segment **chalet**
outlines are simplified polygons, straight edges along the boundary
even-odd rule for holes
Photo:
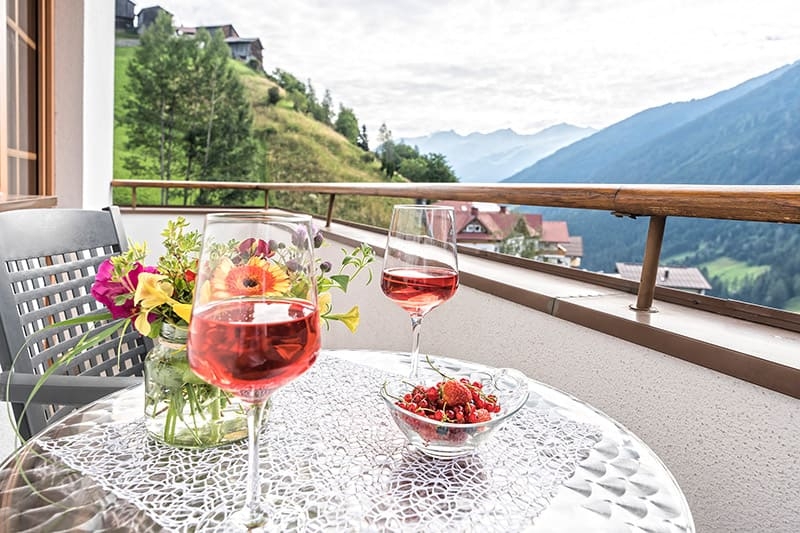
[[[703,294],[712,287],[698,268],[690,267],[659,266],[657,272],[656,285],[666,287],[674,288]],[[641,277],[642,265],[633,263],[616,263],[616,270],[618,275],[622,278],[636,281],[640,281]]]
[[[135,2],[128,0],[116,0],[115,5],[115,29],[120,30],[133,31],[135,27],[134,23],[135,15]]]
[[[225,38],[225,42],[229,47],[233,58],[252,66],[257,65],[257,68],[263,68],[263,47],[259,38],[242,38],[231,24],[224,25],[192,27],[181,26],[177,32],[182,35],[195,35],[199,29],[203,28],[210,33],[221,32]]]
[[[159,13],[165,13],[171,17],[173,14],[159,6],[152,6],[150,7],[143,8],[139,11],[136,29],[139,34],[143,33],[150,25],[154,23]]]
[[[229,47],[233,58],[242,61],[251,66],[257,65],[259,69],[263,67],[263,57],[262,53],[263,49],[260,39],[256,38],[246,38],[232,37],[225,40]]]
[[[502,244],[515,239],[522,241],[527,238],[533,238],[541,254],[536,256],[536,260],[568,266],[579,266],[583,252],[582,240],[578,237],[575,241],[570,239],[567,223],[563,221],[544,221],[541,214],[524,214],[508,211],[507,207],[493,204],[474,202],[442,201],[435,205],[451,205],[455,210],[456,238],[458,243],[475,248],[490,251],[499,251]]]

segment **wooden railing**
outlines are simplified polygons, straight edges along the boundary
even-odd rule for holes
[[[337,195],[372,196],[489,202],[502,204],[583,209],[608,211],[618,216],[650,217],[642,270],[636,304],[630,307],[638,311],[652,311],[663,235],[667,216],[800,224],[800,186],[729,186],[687,185],[521,184],[494,183],[489,184],[375,183],[279,183],[113,180],[112,187],[131,187],[132,208],[137,208],[137,188],[161,188],[251,190],[264,191],[264,207],[269,207],[269,191],[287,191],[328,194],[329,200],[326,223],[330,225]]]

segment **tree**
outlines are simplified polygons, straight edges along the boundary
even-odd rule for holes
[[[273,86],[268,89],[268,105],[274,105],[278,103],[281,99],[280,90],[278,87]]]
[[[362,125],[361,131],[358,136],[357,144],[360,148],[366,152],[369,152],[369,144],[366,126]]]
[[[326,88],[320,107],[320,112],[321,118],[320,122],[322,122],[328,125],[332,125],[332,119],[334,114],[333,109],[333,104],[332,97],[330,91]]]
[[[399,168],[400,160],[396,152],[396,146],[392,138],[392,134],[384,122],[379,129],[379,141],[380,145],[378,149],[378,153],[381,164],[381,170],[387,175],[390,179]]]
[[[255,141],[252,136],[252,113],[242,85],[235,74],[229,60],[229,51],[222,32],[216,32],[212,35],[201,29],[195,37],[197,54],[195,62],[197,82],[193,100],[195,104],[194,124],[203,124],[203,142],[194,149],[202,159],[195,175],[187,173],[187,179],[222,181],[246,181],[251,178],[254,165]],[[240,191],[202,191],[197,198],[204,203],[244,203],[253,193]]]
[[[338,114],[334,125],[334,129],[345,137],[353,144],[357,144],[359,139],[359,133],[358,122],[353,110],[340,104]]]
[[[426,181],[431,182],[457,182],[458,180],[444,155],[437,153],[430,153],[423,156],[427,164],[427,170]]]
[[[527,223],[522,215],[520,216],[515,224],[514,228],[506,239],[499,244],[498,251],[504,254],[528,258],[534,258],[540,254],[539,239],[529,231]]]
[[[160,180],[170,180],[175,172],[176,139],[180,138],[178,121],[182,118],[185,99],[180,97],[188,91],[189,47],[185,41],[176,38],[171,17],[162,11],[151,26],[141,35],[141,44],[137,49],[128,67],[130,93],[123,115],[123,121],[128,127],[128,137],[127,148],[136,153],[124,162],[126,168],[138,173],[155,174]],[[162,203],[166,203],[166,188],[162,192]]]
[[[129,158],[125,165],[166,180],[179,176],[187,180],[252,180],[255,141],[252,137],[252,114],[242,86],[230,65],[229,50],[220,31],[212,35],[201,29],[195,37],[178,37],[172,28],[170,16],[162,13],[142,36],[140,48],[136,52],[129,68],[130,82],[130,95],[123,118],[129,130],[128,148],[136,152],[136,158]],[[253,193],[234,190],[229,199],[242,201]],[[162,203],[166,203],[168,190],[163,188]],[[210,193],[198,195],[201,200],[215,195]],[[188,190],[184,195],[184,203],[188,203]]]

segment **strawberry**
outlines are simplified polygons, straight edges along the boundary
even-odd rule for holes
[[[440,388],[442,401],[446,404],[452,406],[463,405],[471,401],[472,397],[470,389],[461,382],[452,379],[450,380],[444,381]]]
[[[475,422],[485,422],[490,420],[491,416],[488,410],[484,409],[478,409],[474,412]]]

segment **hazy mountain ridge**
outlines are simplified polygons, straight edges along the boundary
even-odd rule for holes
[[[620,178],[613,169],[613,165],[630,155],[632,151],[645,146],[659,146],[661,136],[669,134],[733,102],[777,79],[793,67],[786,66],[703,99],[668,104],[643,111],[559,150],[553,154],[502,181],[517,182],[600,182],[606,181],[621,182]],[[656,183],[660,179],[656,177],[651,182]]]
[[[516,182],[690,183],[732,185],[800,184],[800,61],[701,100],[667,105],[644,111],[564,148],[506,180]],[[682,264],[706,268],[713,287],[712,294],[778,307],[800,309],[800,255],[796,251],[800,241],[800,226],[678,218],[668,220],[662,252],[662,263]],[[618,219],[602,212],[559,209],[537,209],[548,218],[567,220],[571,234],[583,236],[584,245],[584,267],[593,270],[613,271],[615,261],[642,261],[647,220]],[[717,276],[714,267],[723,258],[751,267],[766,266],[764,274],[731,283]]]
[[[440,153],[446,156],[455,173],[462,182],[497,182],[551,154],[560,148],[593,134],[597,130],[566,124],[557,124],[534,134],[519,134],[510,129],[503,129],[488,133],[473,132],[467,135],[461,135],[453,131],[441,131],[423,137],[403,138],[399,142],[418,147],[421,153]]]

